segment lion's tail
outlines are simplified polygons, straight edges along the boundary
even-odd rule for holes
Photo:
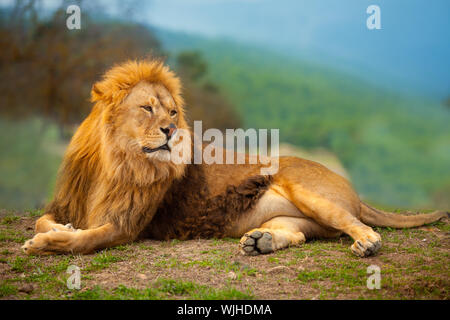
[[[437,221],[445,217],[449,217],[449,213],[442,211],[437,211],[430,213],[424,213],[413,215],[406,215],[387,212],[377,209],[371,207],[365,203],[361,202],[361,221],[371,226],[389,227],[396,228],[406,228],[419,226]]]

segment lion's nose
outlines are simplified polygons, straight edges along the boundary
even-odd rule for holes
[[[168,127],[164,128],[161,127],[160,129],[167,137],[167,139],[170,139],[176,130],[177,129],[175,125],[172,122]]]

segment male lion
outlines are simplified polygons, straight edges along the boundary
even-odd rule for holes
[[[178,136],[177,129],[189,130],[184,118],[183,100],[180,95],[180,80],[160,61],[131,61],[113,68],[91,89],[92,100],[95,104],[90,114],[78,129],[69,145],[60,170],[54,200],[46,207],[46,214],[36,222],[36,235],[21,247],[28,254],[83,253],[131,242],[141,236],[157,239],[184,239],[218,237],[241,237],[240,249],[243,254],[250,255],[269,253],[279,249],[304,243],[307,239],[321,237],[337,237],[344,232],[356,240],[350,249],[357,255],[363,257],[376,253],[381,247],[381,237],[368,226],[388,226],[398,228],[418,226],[449,216],[444,212],[408,216],[380,211],[362,203],[347,180],[315,162],[293,157],[280,157],[279,171],[272,175],[259,175],[262,165],[178,164],[170,160],[173,147],[181,143],[189,149],[192,141]]]

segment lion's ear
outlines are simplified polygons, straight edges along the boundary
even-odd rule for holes
[[[93,85],[91,91],[91,101],[94,102],[101,100],[103,97],[103,93],[100,89],[98,83],[97,83]]]

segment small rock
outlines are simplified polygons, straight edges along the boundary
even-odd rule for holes
[[[422,239],[423,242],[426,242],[428,240],[426,239]]]
[[[19,292],[30,293],[34,290],[34,289],[33,285],[29,284],[25,284],[19,288]]]
[[[230,271],[227,276],[229,279],[233,280],[237,279],[237,278],[236,274],[232,271]]]
[[[289,272],[292,270],[288,267],[284,266],[277,266],[267,270],[267,273],[278,273],[285,272]]]
[[[146,278],[148,277],[144,274],[139,274],[137,275],[139,279],[144,280],[148,279]]]

